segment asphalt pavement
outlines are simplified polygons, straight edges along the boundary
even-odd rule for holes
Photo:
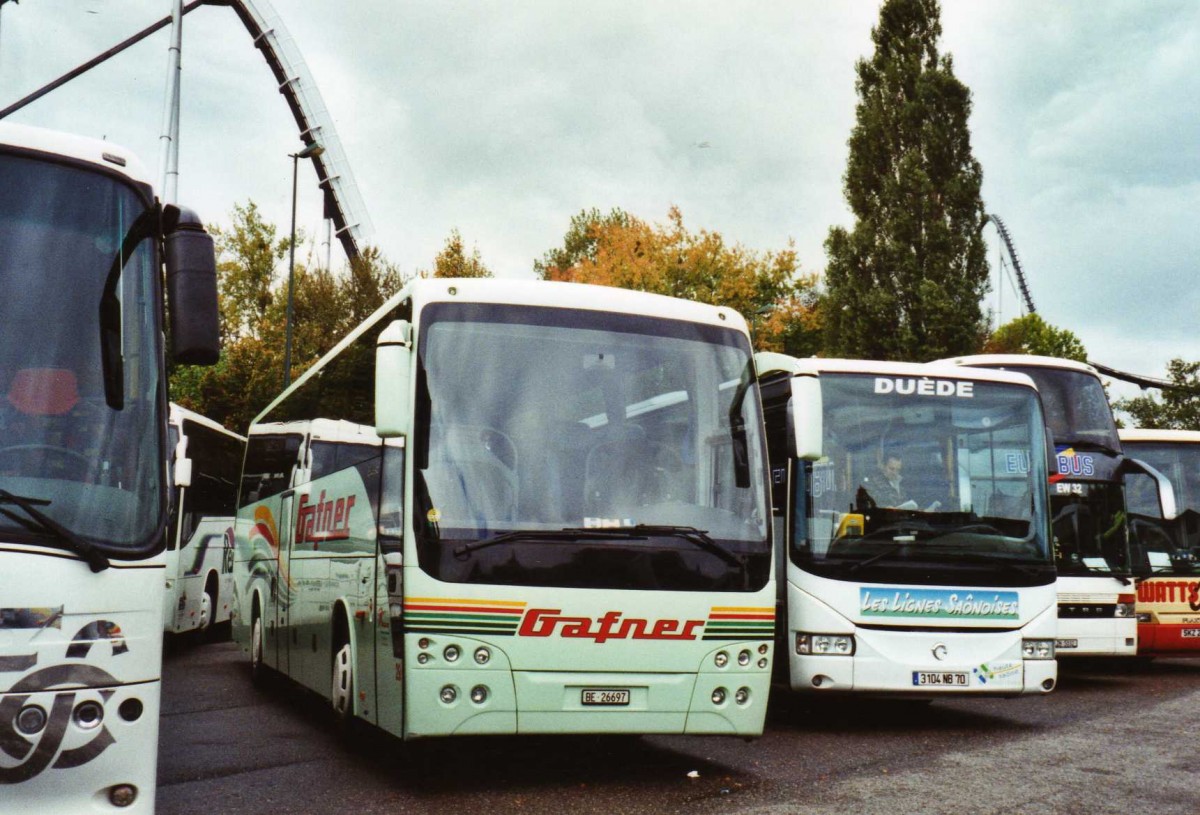
[[[445,813],[807,813],[924,813],[954,815],[1039,813],[1200,813],[1200,760],[1191,742],[1200,718],[1200,660],[1061,662],[1059,689],[1044,697],[939,701],[929,704],[801,697],[785,692],[774,693],[765,736],[756,740],[668,736],[626,737],[517,737],[429,740],[406,744],[381,734],[356,732],[347,737],[335,731],[321,701],[284,684],[264,693],[251,687],[246,658],[234,645],[176,642],[166,654],[159,768],[158,812],[162,815]]]

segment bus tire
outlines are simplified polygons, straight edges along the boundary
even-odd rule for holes
[[[351,644],[347,641],[342,643],[340,648],[334,653],[332,662],[331,701],[335,724],[340,730],[347,731],[354,715],[354,668]]]
[[[268,669],[263,660],[263,629],[261,617],[256,608],[252,617],[250,643],[251,679],[254,686],[261,689],[268,685]]]
[[[207,640],[211,633],[212,622],[216,601],[211,586],[206,584],[205,588],[201,596],[201,599],[198,623],[196,630],[198,637],[202,640]]]

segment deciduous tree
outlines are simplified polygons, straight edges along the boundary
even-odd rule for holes
[[[1069,359],[1084,362],[1088,361],[1086,350],[1080,339],[1071,331],[1058,328],[1048,323],[1039,314],[1031,313],[1012,320],[997,328],[987,340],[983,349],[986,353],[1031,354]]]
[[[824,319],[828,351],[841,356],[920,361],[978,351],[986,332],[980,301],[988,287],[988,269],[982,232],[987,219],[980,195],[982,169],[972,154],[968,124],[971,92],[954,75],[951,57],[939,55],[940,9],[936,0],[884,0],[873,35],[874,55],[857,63],[857,121],[850,138],[844,192],[855,219],[853,228],[832,227],[825,244],[828,257]]]
[[[1160,399],[1151,394],[1119,400],[1114,404],[1114,408],[1129,414],[1135,426],[1143,428],[1193,430],[1200,430],[1200,362],[1187,362],[1180,358],[1174,358],[1168,364],[1168,375],[1173,387],[1163,389]]]

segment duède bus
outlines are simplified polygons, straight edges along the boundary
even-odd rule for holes
[[[179,362],[211,364],[217,357],[216,273],[212,241],[192,212],[158,204],[139,159],[111,143],[0,123],[0,320],[0,608],[0,809],[68,815],[104,810],[151,814],[154,809],[163,625],[164,548],[167,507],[165,349]],[[170,316],[171,349],[164,348],[164,312]]]
[[[800,360],[768,352],[757,356],[771,466],[780,609],[777,673],[793,690],[810,693],[928,697],[941,694],[1012,695],[1047,692],[1055,686],[1055,575],[1047,524],[1045,430],[1036,390],[1029,378],[1008,373],[916,364],[829,359]]]
[[[584,732],[760,734],[769,687],[774,617],[774,591],[762,419],[745,321],[731,310],[613,288],[508,280],[417,280],[386,303],[260,414],[249,429],[236,526],[234,636],[250,654],[255,675],[274,670],[326,697],[339,718],[363,720],[404,738],[459,734]]]

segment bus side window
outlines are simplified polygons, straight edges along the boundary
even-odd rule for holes
[[[385,550],[399,548],[403,533],[404,480],[405,448],[384,444],[380,483],[378,534],[381,547]]]

